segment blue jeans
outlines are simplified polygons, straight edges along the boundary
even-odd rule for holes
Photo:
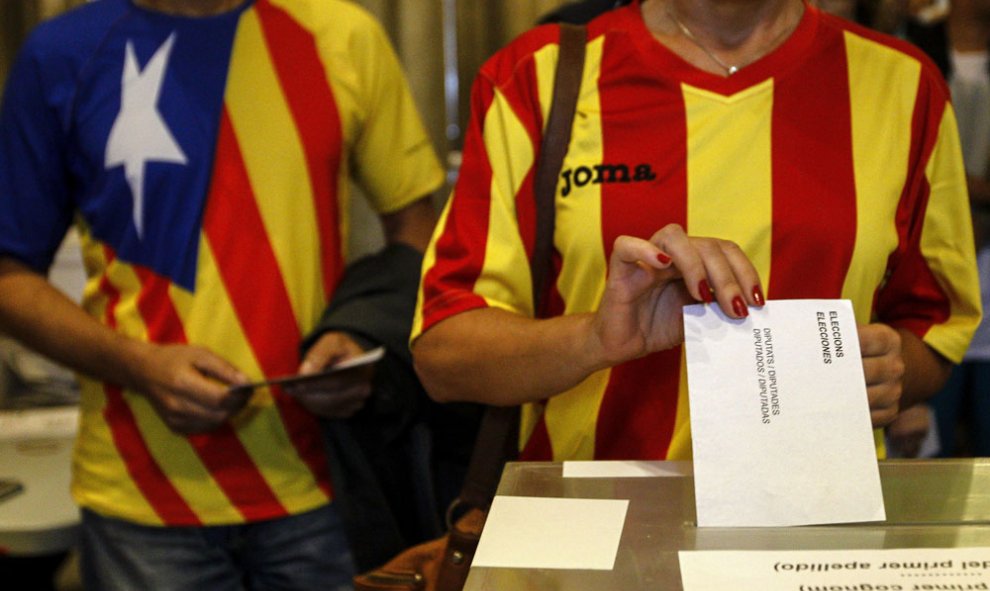
[[[88,510],[82,512],[81,571],[86,591],[133,591],[138,590],[217,591],[322,590],[342,591],[352,589],[353,561],[339,515],[332,504],[313,511],[283,518],[240,525],[196,527],[163,527],[145,526],[102,516]]]

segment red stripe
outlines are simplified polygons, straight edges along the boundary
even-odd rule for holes
[[[630,45],[612,47],[606,36],[599,85],[602,111],[611,114],[602,121],[604,164],[625,165],[633,177],[638,166],[648,164],[655,179],[598,184],[602,192],[602,245],[608,258],[615,239],[623,234],[647,238],[670,222],[686,226],[687,160],[686,114],[679,85],[665,77],[661,85],[656,78],[647,79],[637,74],[642,62]],[[675,422],[680,376],[680,347],[614,367],[599,410],[595,458],[600,459],[662,459],[666,457]],[[641,81],[640,85],[616,85],[609,82],[612,78]],[[643,120],[653,121],[652,129],[642,129]],[[658,215],[641,215],[644,210]],[[647,382],[641,378],[645,375],[651,376]]]
[[[527,257],[532,257],[535,240],[535,208],[534,187],[536,163],[540,159],[542,138],[542,113],[537,92],[538,82],[534,60],[530,58],[519,65],[516,75],[508,85],[500,88],[500,92],[527,134],[534,152],[534,163],[527,173],[515,197],[517,221]]]
[[[187,438],[201,460],[234,507],[249,521],[284,516],[287,512],[256,466],[228,421],[212,432],[193,435]],[[146,323],[149,340],[156,343],[175,343],[184,344],[188,342],[181,320],[169,295],[170,282],[147,269],[134,267],[142,286],[138,299],[138,307]]]
[[[676,421],[679,388],[681,349],[679,347],[649,355],[613,368],[600,412],[596,437],[595,459],[640,459],[649,460],[666,459]]]
[[[553,452],[552,443],[550,439],[545,420],[545,414],[541,414],[533,430],[520,453],[519,461],[553,461]]]
[[[200,520],[176,489],[150,452],[138,427],[133,412],[125,400],[121,387],[104,383],[106,402],[103,414],[117,449],[133,482],[153,510],[164,523],[171,525],[203,525]],[[100,291],[106,296],[105,325],[116,330],[115,310],[120,301],[120,293],[104,273],[100,283]],[[112,264],[115,254],[108,248],[104,248],[107,268]]]
[[[344,266],[341,250],[339,227],[340,220],[337,186],[343,140],[339,115],[331,87],[323,73],[325,69],[313,36],[282,9],[273,6],[267,1],[260,1],[256,6],[271,57],[304,149],[320,235],[320,245],[325,295],[332,294]]]
[[[770,298],[840,298],[855,244],[857,207],[852,150],[851,114],[845,48],[841,32],[830,29],[827,39],[802,67],[775,81],[772,127],[772,150],[773,217],[770,282],[766,296]]]
[[[914,176],[907,179],[904,191],[899,202],[896,216],[899,239],[899,245],[889,264],[893,271],[885,284],[877,294],[876,301],[878,320],[909,329],[921,338],[931,326],[945,322],[951,313],[950,300],[922,255],[920,245],[924,217],[931,191],[925,170],[938,138],[939,127],[948,101],[939,77],[936,82],[923,71],[912,121],[912,141],[909,158],[909,169],[915,171]]]
[[[299,360],[298,348],[302,335],[273,249],[269,241],[228,113],[225,108],[221,120],[213,179],[204,216],[204,230],[216,259],[218,271],[227,289],[231,303],[263,373],[268,377],[296,372]],[[287,431],[299,455],[308,466],[322,489],[330,495],[329,474],[316,419],[289,397],[274,389],[273,394]],[[264,289],[251,289],[257,285]]]

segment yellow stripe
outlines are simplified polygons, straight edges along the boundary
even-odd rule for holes
[[[842,296],[851,300],[859,323],[869,323],[875,289],[881,282],[886,269],[887,254],[896,249],[898,241],[895,219],[896,209],[907,178],[910,138],[904,131],[911,129],[920,71],[920,64],[898,52],[847,32],[845,38],[849,71],[853,153],[855,165],[854,177],[857,199],[855,246],[843,287]],[[878,105],[882,105],[883,116],[877,116]]]
[[[691,430],[689,410],[689,396],[687,382],[686,354],[682,347],[681,356],[681,364],[676,418],[671,440],[667,453],[667,460],[690,460],[693,452],[691,434]]]
[[[484,126],[484,141],[492,169],[491,196],[489,216],[489,227],[483,269],[474,287],[474,292],[483,297],[489,305],[529,316],[533,314],[529,266],[516,217],[515,198],[534,161],[534,149],[529,136],[504,96],[496,90],[493,102],[486,115]]]
[[[234,45],[226,95],[226,104],[259,210],[288,292],[294,313],[303,330],[313,325],[325,306],[319,257],[320,247],[316,213],[303,146],[268,53],[259,19],[254,11],[248,11],[242,16]]]
[[[313,508],[326,502],[327,498],[319,488],[309,468],[296,453],[269,391],[265,389],[255,393],[247,407],[232,420],[238,438],[268,484],[288,511],[294,513]],[[235,360],[240,370],[253,377],[260,377],[262,372],[231,305],[225,286],[220,276],[213,252],[205,238],[199,250],[195,305],[191,295],[174,286],[170,294],[186,329],[188,340],[220,354],[230,360]]]
[[[682,89],[686,108],[688,153],[687,168],[687,233],[696,236],[713,236],[737,242],[749,256],[765,285],[769,285],[772,217],[771,125],[773,104],[773,80],[767,81],[728,97],[684,85]]]
[[[602,184],[590,184],[582,189],[580,199],[570,199],[559,196],[560,183],[556,199],[557,230],[555,234],[555,246],[563,255],[563,263],[557,287],[564,298],[567,314],[595,311],[604,292],[607,269],[606,253],[600,231],[602,227]],[[575,116],[571,144],[562,169],[573,169],[581,165],[593,165],[604,161],[601,118]],[[599,112],[601,108],[597,86],[603,42],[601,37],[588,44],[582,89],[576,109],[580,112]],[[543,76],[553,76],[551,72],[539,72]]]
[[[81,302],[84,309],[90,316],[102,322],[106,315],[106,298],[102,292],[100,286],[107,264],[104,254],[104,247],[103,243],[93,238],[89,227],[81,217],[77,215],[76,226],[79,236],[82,259],[87,278],[83,291]]]
[[[711,236],[734,241],[746,252],[761,278],[763,285],[769,285],[772,218],[772,172],[771,129],[773,105],[773,80],[767,81],[731,96],[724,96],[682,84],[687,120],[687,233],[696,236]],[[692,455],[685,359],[682,353],[677,413],[668,455],[669,459],[688,459]]]
[[[557,285],[565,304],[565,313],[570,314],[595,311],[604,291],[607,263],[601,232],[601,184],[583,187],[580,199],[561,197],[558,192],[556,199],[557,230],[554,238],[556,247],[562,254],[563,263]],[[610,371],[606,370],[592,375],[576,387],[548,401],[545,411],[545,420],[556,460],[573,459],[593,459],[598,412],[610,377]],[[602,133],[600,118],[575,116],[570,148],[563,164],[563,169],[573,168],[582,164],[595,164],[603,161]],[[603,38],[599,37],[587,45],[583,80],[576,110],[580,112],[597,112],[601,110],[597,82],[600,72]],[[545,50],[548,56],[552,47],[554,60],[538,53],[536,61],[541,105],[545,115],[550,111],[557,46],[550,46]]]
[[[600,371],[592,374],[576,387],[548,400],[545,412],[545,420],[549,437],[552,444],[554,461],[594,459],[596,428],[601,401],[608,384],[610,375],[610,371]]]
[[[542,403],[527,403],[522,406],[520,417],[520,424],[518,445],[520,450],[524,449],[526,443],[530,438],[539,422],[540,417],[543,415],[544,407]]]
[[[873,430],[874,441],[876,452],[878,459],[885,459],[887,456],[885,437],[885,430],[882,428],[877,428]]]
[[[924,341],[953,362],[960,362],[980,321],[980,288],[976,265],[970,211],[966,200],[957,197],[965,192],[965,174],[962,158],[958,148],[957,122],[951,106],[947,107],[940,126],[936,147],[926,169],[926,174],[932,189],[921,237],[921,250],[929,266],[938,277],[953,279],[940,282],[950,299],[950,318],[946,323],[933,326],[925,336]]]

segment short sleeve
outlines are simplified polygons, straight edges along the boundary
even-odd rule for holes
[[[384,32],[375,20],[368,18],[364,26],[356,31],[349,42],[348,53],[353,60],[360,83],[362,118],[353,144],[352,167],[356,180],[367,192],[375,209],[381,213],[390,213],[402,208],[418,198],[437,190],[443,184],[444,174],[416,108],[400,64]]]
[[[44,62],[40,54],[29,44],[18,56],[6,85],[0,116],[0,254],[17,258],[40,272],[47,271],[71,221],[72,215],[64,153],[65,139],[58,115],[43,82]]]
[[[961,361],[981,317],[980,291],[965,174],[954,111],[944,96],[939,98],[937,111],[930,116],[934,142],[928,156],[914,173],[918,180],[910,185],[915,188],[902,214],[914,217],[907,248],[901,253],[877,295],[878,320],[911,331],[946,358],[957,363]]]

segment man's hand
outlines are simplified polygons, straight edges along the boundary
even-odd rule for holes
[[[887,427],[887,433],[890,446],[887,453],[895,457],[910,458],[915,458],[919,456],[922,444],[930,431],[932,423],[929,406],[925,404],[917,404],[902,411]]]
[[[898,415],[904,385],[905,365],[902,353],[902,344],[901,335],[891,327],[884,324],[875,323],[859,326],[859,338],[872,422],[874,427],[882,427],[892,422]]]
[[[138,388],[149,400],[156,411],[170,429],[181,434],[204,433],[215,429],[246,405],[251,393],[247,390],[232,391],[232,387],[248,383],[247,377],[223,358],[202,347],[183,345],[149,345],[137,379]]]
[[[338,375],[331,375],[319,381],[284,388],[292,396],[311,413],[326,418],[347,418],[359,411],[365,404],[371,393],[371,383],[373,368],[369,366],[361,371],[353,371],[349,370]],[[299,375],[307,375],[316,373],[348,358],[363,354],[363,350],[348,334],[340,332],[329,332],[321,337],[309,350],[299,368]]]

